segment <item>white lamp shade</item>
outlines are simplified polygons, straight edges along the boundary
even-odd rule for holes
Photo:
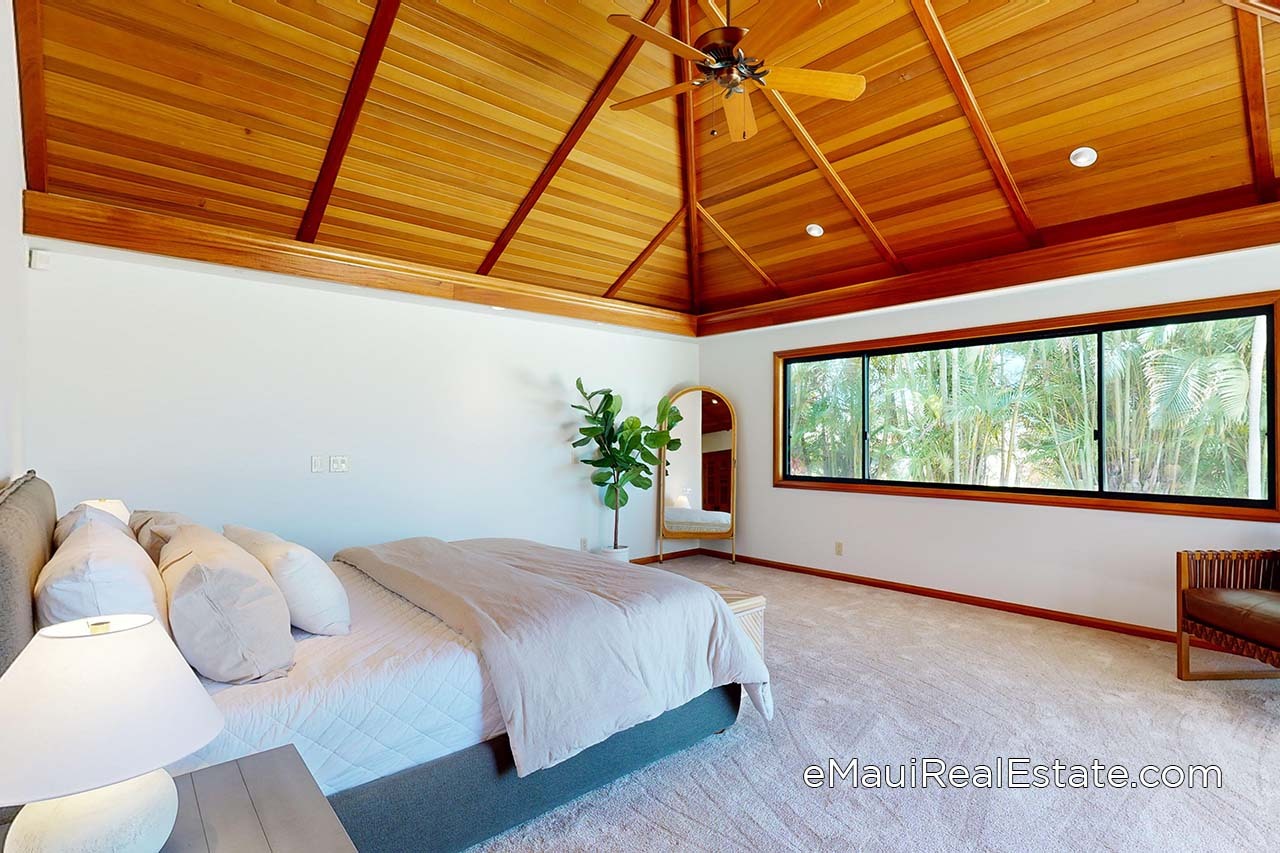
[[[690,499],[688,495],[681,494],[674,499],[674,507],[686,509],[691,508]]]
[[[206,745],[223,727],[222,715],[161,625],[148,615],[123,615],[77,620],[41,629],[0,679],[0,805],[15,805],[69,795],[124,781],[168,765]]]
[[[79,504],[89,506],[104,511],[113,515],[127,525],[130,518],[130,510],[122,500],[114,499],[95,499],[82,501]]]

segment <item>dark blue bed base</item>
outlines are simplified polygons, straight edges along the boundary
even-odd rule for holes
[[[442,853],[458,851],[492,837],[665,756],[684,749],[736,722],[742,688],[731,685],[708,691],[697,698],[650,721],[627,729],[559,764],[522,778],[517,776],[505,735],[432,761],[333,795],[329,800],[361,853]]]

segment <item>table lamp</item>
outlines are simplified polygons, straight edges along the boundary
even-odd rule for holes
[[[149,615],[118,615],[76,620],[41,629],[0,679],[0,805],[28,804],[19,813],[6,837],[5,853],[156,853],[166,842],[176,820],[178,800],[175,784],[164,767],[206,745],[223,727],[222,715],[162,626]]]

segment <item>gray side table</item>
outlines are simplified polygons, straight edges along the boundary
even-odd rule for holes
[[[288,745],[176,777],[179,805],[175,827],[161,853],[356,853],[355,847],[294,746]],[[0,844],[7,833],[8,825],[0,826]]]

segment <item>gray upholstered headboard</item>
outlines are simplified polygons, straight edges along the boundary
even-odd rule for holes
[[[4,672],[34,635],[33,593],[38,574],[50,557],[56,516],[56,507],[53,493],[49,485],[30,471],[0,491],[0,673]]]

